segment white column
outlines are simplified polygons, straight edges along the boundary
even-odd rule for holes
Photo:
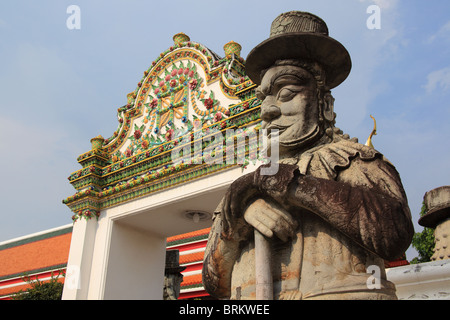
[[[95,218],[86,221],[83,217],[74,223],[68,260],[65,281],[62,298],[64,300],[82,300],[87,298],[91,268],[97,222]]]

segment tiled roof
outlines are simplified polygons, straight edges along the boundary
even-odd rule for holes
[[[22,279],[25,274],[33,277],[37,276],[42,281],[46,281],[59,275],[58,271],[66,268],[69,253],[72,231],[72,225],[69,225],[45,231],[0,243],[0,300],[9,299],[11,295],[21,290],[25,290],[31,286]],[[58,281],[63,282],[65,278],[59,278]]]
[[[180,255],[179,259],[179,263],[182,264],[184,264],[196,262],[203,262],[204,255],[204,251],[200,252],[198,252],[182,255]]]
[[[67,264],[70,246],[71,236],[71,229],[68,229],[66,233],[53,236],[48,238],[42,237],[37,240],[28,242],[26,239],[18,242],[0,246],[0,280],[14,276],[19,276],[27,272],[31,272],[42,271],[48,268]]]
[[[201,236],[208,235],[211,228],[204,228],[206,229],[202,229],[186,233],[185,233],[170,237],[167,238],[167,243],[174,242],[178,241],[183,240],[189,239]]]
[[[202,282],[202,274],[200,273],[201,274],[197,274],[183,277],[182,288],[188,286],[190,286],[203,283]]]
[[[189,298],[193,298],[203,296],[208,296],[202,285],[202,275],[201,273],[205,249],[210,228],[203,229],[167,238],[167,246],[169,250],[179,250],[180,253],[179,258],[179,264],[187,267],[183,272],[183,279],[181,286],[180,299]]]

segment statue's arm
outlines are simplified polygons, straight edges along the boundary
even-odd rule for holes
[[[207,246],[205,250],[202,273],[203,284],[206,291],[214,297],[222,299],[227,299],[230,297],[231,287],[231,275],[234,264],[240,254],[239,245],[239,240],[236,235],[226,235],[223,231],[223,219],[222,215],[219,211],[215,215],[209,236]]]
[[[387,260],[398,258],[409,246],[414,232],[409,209],[404,191],[399,176],[395,169],[381,159],[365,162],[358,158],[352,162],[351,166],[340,173],[336,181],[317,178],[307,175],[301,175],[297,170],[286,192],[280,193],[276,185],[272,181],[272,186],[265,188],[267,193],[286,206],[295,207],[302,207],[319,216],[368,250]]]

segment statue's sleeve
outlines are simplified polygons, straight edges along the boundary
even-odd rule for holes
[[[403,254],[410,244],[414,231],[406,196],[399,176],[395,168],[381,157],[366,162],[356,156],[348,167],[339,171],[335,180],[322,179],[307,175],[298,174],[291,184],[285,198],[290,205],[302,207],[316,214],[368,250],[387,260],[393,260]]]
[[[218,298],[229,298],[231,287],[231,275],[233,267],[240,254],[240,246],[242,242],[247,242],[253,230],[251,226],[246,223],[243,217],[243,213],[251,198],[257,194],[257,190],[253,186],[254,178],[253,174],[247,174],[234,181],[229,188],[214,212],[213,221],[206,249],[202,273],[205,289],[212,295]],[[230,204],[235,210],[230,211]]]
[[[225,236],[223,230],[223,218],[220,209],[222,205],[222,200],[215,212],[213,218],[213,223],[209,235],[207,245],[205,250],[202,273],[203,284],[206,291],[214,297],[222,299],[227,299],[230,297],[231,287],[231,274],[233,266],[237,258],[239,242],[231,238]]]

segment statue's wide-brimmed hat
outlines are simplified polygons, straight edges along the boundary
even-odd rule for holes
[[[450,218],[450,186],[441,186],[443,187],[436,188],[425,193],[424,198],[424,203],[427,209],[426,213],[419,219],[418,223],[422,226],[432,228],[436,228],[437,225],[445,220]]]
[[[249,54],[246,60],[246,73],[254,83],[261,84],[261,72],[273,65],[276,60],[289,59],[311,60],[321,64],[325,71],[327,87],[331,89],[337,86],[345,80],[349,74],[351,69],[351,59],[349,53],[342,44],[328,35],[328,28],[325,22],[320,18],[310,13],[298,11],[291,11],[280,15],[272,22],[270,33],[270,37],[255,47]]]
[[[167,274],[171,274],[178,273],[183,271],[187,268],[185,267],[181,267],[179,264],[179,251],[177,250],[167,250],[166,253],[166,258],[165,273]]]

